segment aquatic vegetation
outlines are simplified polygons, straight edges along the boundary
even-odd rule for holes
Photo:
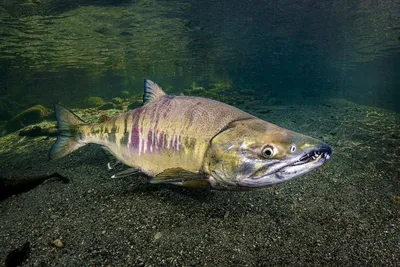
[[[85,104],[89,107],[98,107],[104,104],[105,104],[105,102],[101,97],[93,96],[92,97],[88,97],[85,102]]]
[[[207,98],[211,98],[222,101],[224,97],[225,94],[227,94],[227,88],[229,91],[232,87],[225,87],[226,83],[222,81],[213,83],[211,86],[207,87],[200,86],[197,81],[193,81],[188,89],[184,90],[184,95],[197,96],[199,96]],[[227,103],[229,102],[225,101],[223,101]],[[234,92],[229,92],[232,93]]]
[[[130,94],[128,90],[123,90],[120,92],[120,96],[123,98],[128,98]]]
[[[116,97],[112,98],[111,102],[112,100],[112,103],[117,104],[122,104],[123,100],[119,97]]]
[[[131,110],[139,107],[143,105],[143,98],[139,96],[135,96],[130,98],[129,103],[126,108],[126,110]]]
[[[170,59],[177,61],[186,56],[179,51],[187,51],[188,39],[185,35],[186,29],[184,19],[176,17],[162,15],[172,13],[177,3],[159,2],[152,2],[152,12],[149,12],[148,1],[141,0],[132,5],[113,6],[108,4],[107,9],[94,5],[83,5],[64,12],[62,17],[55,15],[43,16],[23,16],[18,21],[18,26],[26,30],[24,36],[30,35],[29,44],[24,39],[21,46],[21,38],[17,36],[18,40],[11,43],[16,54],[23,55],[24,59],[29,61],[29,68],[39,71],[53,71],[67,68],[88,69],[92,77],[99,77],[107,70],[123,71],[129,68],[130,72],[143,77],[146,69],[151,65],[160,67],[160,63],[152,64],[150,62],[166,62],[162,67],[167,72],[171,73],[175,71],[169,67],[173,65]],[[51,1],[45,5],[40,4],[33,12],[43,7],[42,14],[47,11],[45,6],[50,10],[57,10],[58,1]],[[53,47],[54,40],[58,40],[56,49],[49,50],[48,47]],[[180,2],[180,6],[183,10],[186,5]],[[42,58],[46,58],[46,63],[43,62]]]
[[[99,107],[97,108],[100,110],[106,110],[115,109],[115,105],[111,102],[106,102],[108,103],[105,103]]]
[[[213,85],[213,89],[217,91],[228,91],[232,89],[232,81],[227,79],[223,80],[221,80],[214,83]]]
[[[205,88],[201,86],[198,86],[197,82],[195,81],[193,81],[189,90],[185,90],[189,93],[188,94],[195,96],[205,96],[206,92]]]
[[[29,125],[40,122],[52,115],[52,111],[48,109],[41,105],[37,105],[23,111],[9,120],[5,126],[6,133],[7,132],[12,132],[22,128]]]
[[[139,107],[143,104],[138,101],[136,101],[131,103],[127,106],[127,110],[131,110]]]

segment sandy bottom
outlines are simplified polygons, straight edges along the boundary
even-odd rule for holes
[[[49,173],[56,171],[70,178],[71,182],[67,184],[51,179],[30,191],[7,199],[0,203],[0,266],[9,251],[29,241],[31,245],[30,257],[23,266],[262,266],[282,265],[301,266],[309,265],[364,266],[398,266],[400,262],[400,115],[384,110],[360,106],[341,100],[331,100],[323,105],[257,107],[248,111],[266,120],[292,130],[322,139],[333,147],[333,158],[321,168],[291,182],[271,188],[246,192],[202,191],[146,184],[142,178],[110,179],[111,173],[106,169],[107,158],[98,146],[89,145],[60,160],[48,162],[47,153],[55,139],[20,137],[14,133],[0,139],[0,177],[19,177]],[[51,242],[59,238],[65,247],[56,249]]]

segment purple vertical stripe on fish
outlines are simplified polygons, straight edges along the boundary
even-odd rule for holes
[[[173,150],[173,136],[169,138],[171,139],[169,141],[168,139],[168,143],[169,149]]]
[[[178,137],[176,136],[174,136],[173,146],[174,150],[178,150]]]
[[[151,131],[149,131],[147,135],[147,151],[150,152],[152,151],[153,141],[153,132]]]
[[[132,130],[131,141],[130,145],[133,149],[134,150],[138,150],[139,148],[139,142],[140,144],[139,140],[140,136],[139,135],[139,129],[137,125],[134,125],[133,129]]]
[[[138,151],[139,150],[140,140],[140,135],[141,129],[140,131],[139,124],[140,116],[142,112],[142,108],[138,108],[132,115],[132,119],[133,121],[131,138],[130,142],[130,146],[134,151]]]

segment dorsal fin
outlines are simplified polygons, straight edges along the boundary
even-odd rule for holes
[[[161,98],[162,97],[166,95],[166,93],[155,83],[148,79],[145,79],[144,82],[144,88],[143,105],[144,105],[151,102]]]

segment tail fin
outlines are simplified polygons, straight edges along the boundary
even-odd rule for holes
[[[67,155],[71,153],[75,150],[87,144],[79,141],[79,126],[86,123],[73,113],[67,109],[61,106],[56,104],[54,108],[55,113],[58,124],[59,135],[55,143],[52,147],[49,152],[49,159],[57,159]]]

